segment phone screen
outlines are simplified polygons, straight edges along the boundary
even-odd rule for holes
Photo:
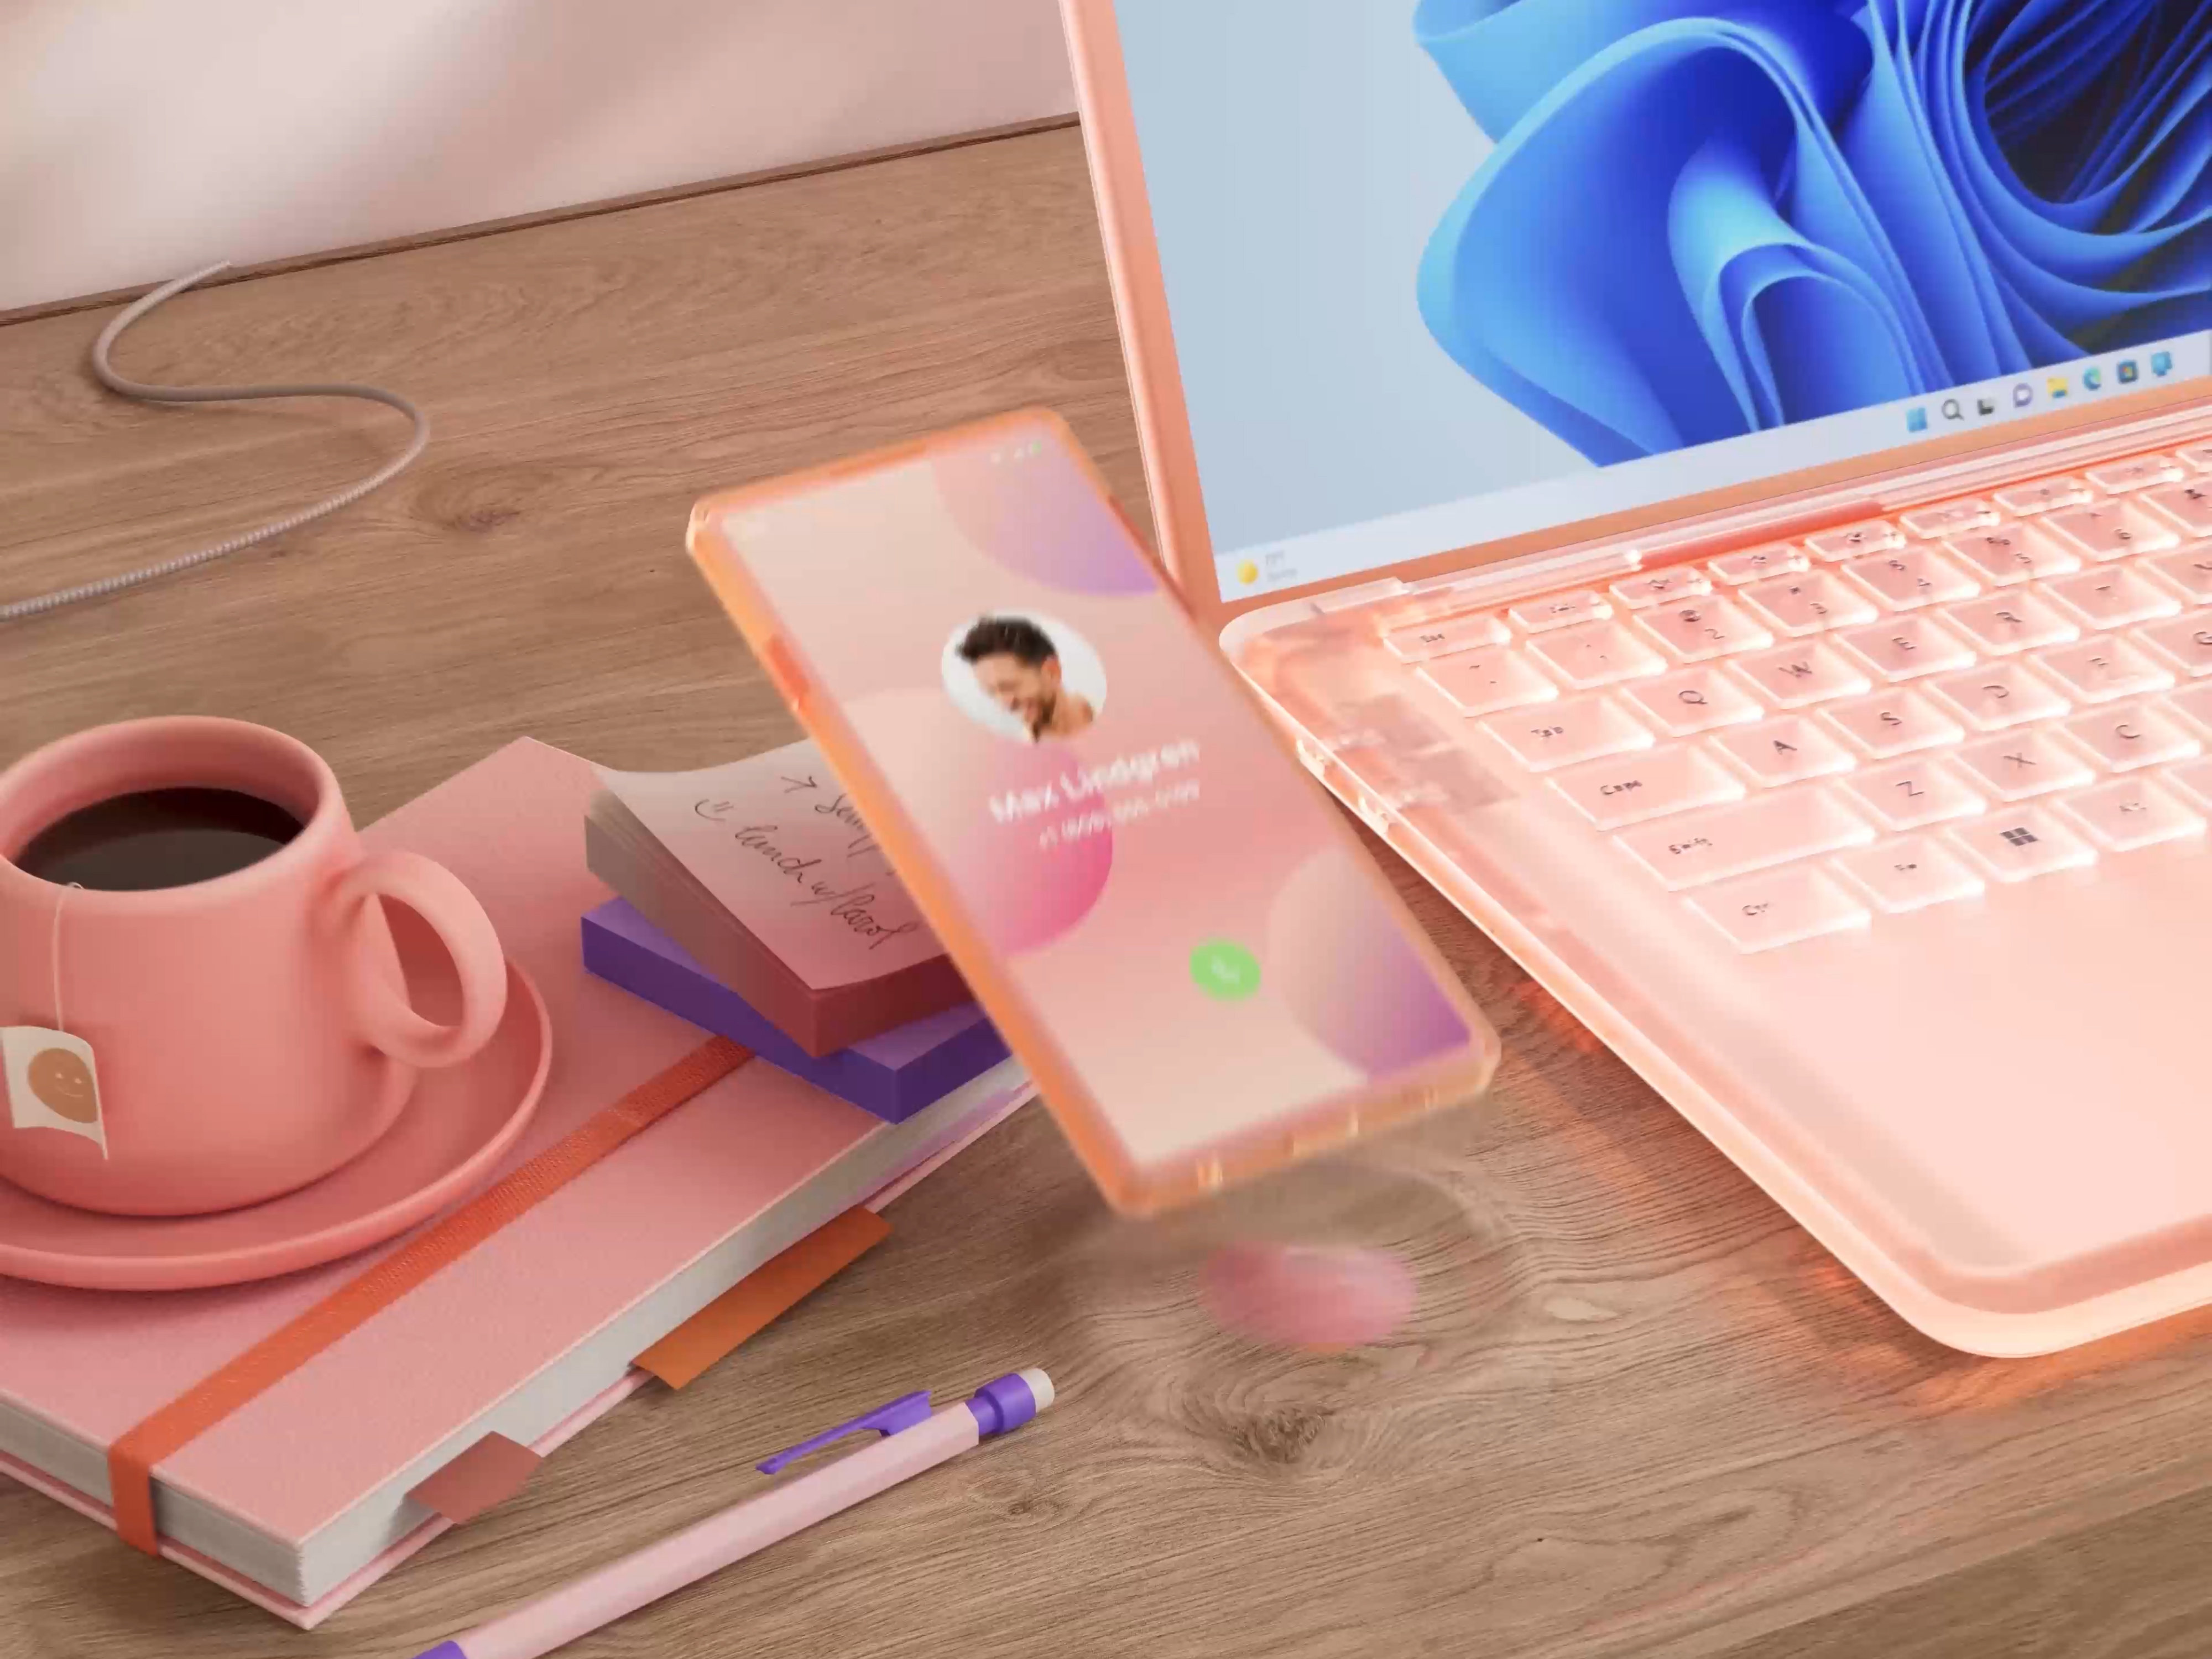
[[[1035,415],[989,422],[863,467],[702,503],[693,550],[828,751],[902,874],[946,940],[969,981],[1085,1149],[1137,1176],[1204,1161],[1271,1127],[1311,1121],[1409,1078],[1437,1080],[1412,1108],[1463,1094],[1486,1081],[1495,1039],[1328,800],[1304,774],[1172,598],[1057,418]]]

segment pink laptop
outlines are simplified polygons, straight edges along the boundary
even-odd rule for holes
[[[2060,1349],[2212,1300],[2212,207],[2204,100],[2212,9],[2133,0],[2002,0],[1976,8],[1880,0],[1064,0],[1164,561],[1316,774],[1907,1321],[1954,1347],[2000,1355]]]

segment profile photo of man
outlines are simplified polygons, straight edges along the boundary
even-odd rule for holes
[[[969,665],[985,696],[1023,723],[1032,742],[1071,737],[1090,726],[1097,716],[1092,702],[1065,684],[1061,659],[1050,637],[1036,623],[1020,617],[985,617],[974,623],[957,647],[959,657]]]

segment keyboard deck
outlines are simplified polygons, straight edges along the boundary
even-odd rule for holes
[[[1389,654],[1552,790],[1744,951],[1768,950],[2172,842],[2203,846],[2212,785],[2212,443],[1910,510],[1883,519],[1500,607],[1419,615],[1382,633]]]

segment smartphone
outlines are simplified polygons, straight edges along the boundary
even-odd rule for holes
[[[1486,1088],[1499,1052],[1495,1035],[1340,815],[1171,594],[1066,424],[1048,411],[1025,411],[698,502],[690,520],[689,550],[773,680],[824,752],[892,865],[1115,1208],[1140,1214],[1186,1200]]]

